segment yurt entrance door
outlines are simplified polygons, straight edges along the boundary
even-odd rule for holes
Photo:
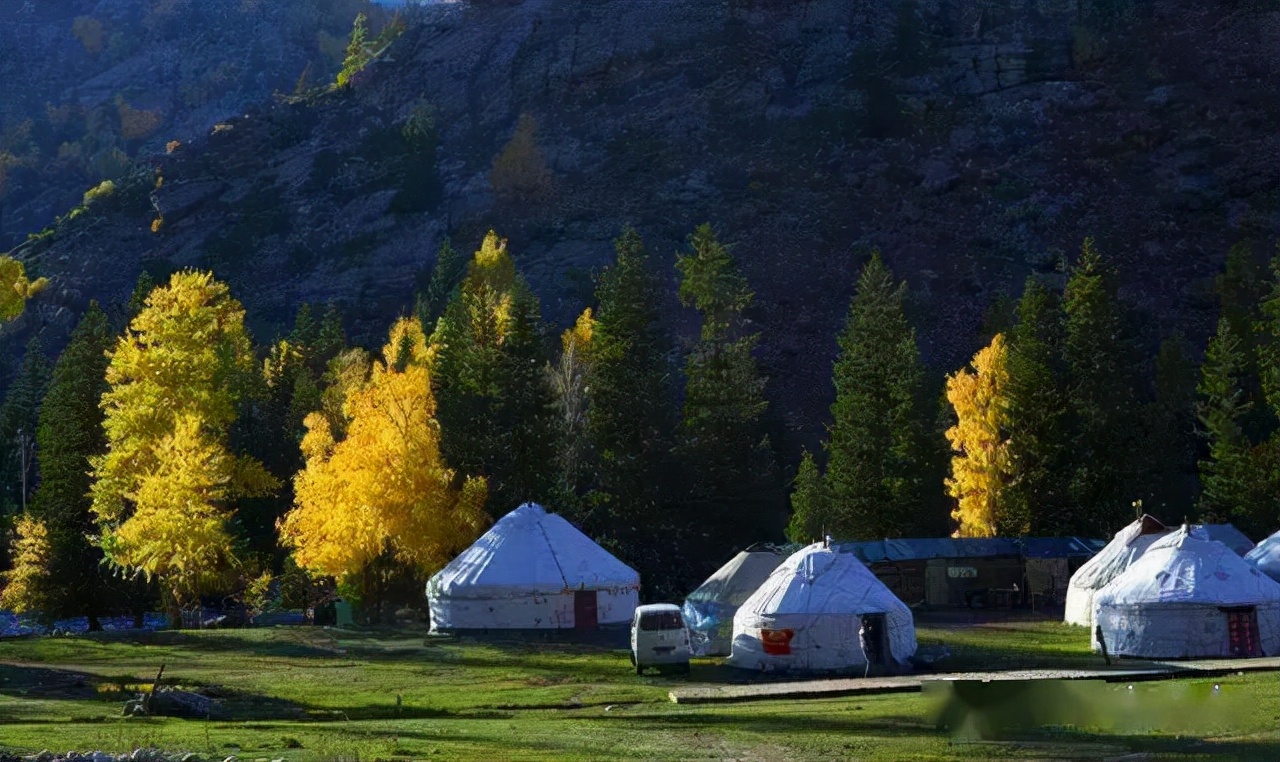
[[[887,652],[885,620],[885,614],[862,614],[863,646],[867,660],[870,665],[881,666],[887,664]]]
[[[575,629],[586,629],[593,630],[598,628],[597,607],[597,590],[589,591],[574,591],[574,601]]]
[[[1262,656],[1260,648],[1256,609],[1255,607],[1222,608],[1227,617],[1230,653],[1232,657],[1248,658]]]

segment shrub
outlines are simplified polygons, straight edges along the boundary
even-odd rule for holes
[[[108,179],[103,181],[93,188],[85,192],[83,199],[83,206],[90,207],[99,202],[109,198],[115,193],[115,184],[112,180]]]

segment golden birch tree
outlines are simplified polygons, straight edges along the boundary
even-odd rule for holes
[[[1001,499],[1010,474],[1008,444],[1005,434],[1006,388],[1009,380],[1007,346],[1003,334],[997,334],[988,346],[977,353],[971,362],[972,370],[962,368],[946,380],[946,397],[955,410],[957,423],[944,433],[954,452],[951,463],[951,475],[946,481],[947,493],[958,502],[951,516],[959,525],[953,537],[993,537],[1000,531]]]
[[[482,478],[467,478],[460,489],[454,488],[455,473],[443,466],[439,451],[440,432],[430,378],[434,354],[417,319],[405,318],[393,325],[381,361],[374,361],[366,382],[348,384],[342,411],[346,435],[336,440],[329,418],[322,412],[311,413],[305,421],[307,432],[301,445],[307,466],[295,477],[295,507],[280,521],[281,540],[292,547],[298,566],[343,580],[358,574],[388,552],[404,564],[428,572],[437,568],[478,535],[485,521],[486,484]]]
[[[175,613],[202,593],[219,587],[237,564],[230,526],[237,498],[266,495],[279,486],[258,461],[231,453],[227,446],[229,431],[237,416],[237,406],[256,365],[243,320],[245,311],[225,286],[206,272],[186,271],[175,273],[167,286],[155,288],[110,355],[106,378],[109,387],[101,402],[108,445],[106,453],[90,459],[94,481],[91,488],[92,506],[105,556],[115,566],[160,582]]]

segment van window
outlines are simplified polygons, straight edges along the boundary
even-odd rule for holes
[[[674,611],[643,613],[640,622],[640,630],[645,631],[676,630],[684,628],[680,614]]]

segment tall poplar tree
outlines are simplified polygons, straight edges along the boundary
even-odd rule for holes
[[[971,362],[972,371],[964,367],[947,379],[946,395],[955,410],[956,424],[945,432],[954,452],[951,475],[946,482],[947,493],[957,501],[953,516],[958,524],[954,537],[985,537],[1025,534],[1026,517],[1019,511],[1011,512],[1005,498],[1010,479],[1009,446],[1007,427],[1008,350],[1003,334],[996,334],[989,345],[977,353]]]
[[[429,575],[476,538],[484,524],[485,483],[481,477],[460,479],[440,461],[440,433],[430,379],[434,348],[428,346],[418,319],[399,319],[390,332],[380,360],[374,360],[365,380],[344,385],[341,432],[335,432],[323,410],[308,415],[301,449],[307,464],[295,479],[296,505],[281,521],[281,534],[300,567],[354,584],[375,621],[389,580],[407,570]]]
[[[256,369],[240,303],[209,272],[185,271],[174,274],[167,285],[155,289],[111,353],[106,378],[109,388],[101,400],[108,451],[89,460],[93,471],[92,504],[105,555],[113,565],[161,583],[176,623],[182,608],[203,593],[221,588],[238,562],[230,525],[237,499],[268,493],[279,485],[255,459],[234,455],[226,445],[240,399]]]
[[[642,239],[634,229],[626,228],[614,242],[616,260],[599,275],[595,292],[597,305],[593,316],[590,358],[586,371],[585,388],[587,400],[585,431],[594,479],[590,483],[583,520],[584,530],[640,571],[646,586],[652,589],[661,576],[670,575],[673,539],[679,540],[682,529],[671,507],[674,435],[677,418],[669,352],[672,344],[659,319],[660,292]]]
[[[760,540],[768,540],[782,533],[784,511],[771,447],[762,420],[768,404],[763,395],[765,383],[752,354],[759,336],[750,331],[742,315],[754,296],[728,250],[717,241],[710,224],[702,224],[690,237],[691,252],[678,255],[676,264],[680,277],[678,296],[683,305],[696,307],[701,317],[700,335],[685,362],[686,392],[677,448],[690,481],[688,507],[690,517],[697,517],[697,530],[692,547],[702,549],[701,557],[721,559]]]
[[[905,282],[896,283],[878,252],[874,252],[860,275],[843,332],[838,339],[840,351],[832,372],[836,393],[828,442],[827,482],[831,499],[829,532],[837,538],[864,539],[903,537],[931,528],[938,522],[923,510],[927,502],[923,475],[930,452],[926,442],[926,406],[922,404],[923,370],[914,332],[904,312]]]
[[[490,230],[471,262],[467,275],[437,325],[432,341],[439,346],[436,371],[433,380],[442,430],[441,451],[447,465],[461,475],[487,478],[490,512],[496,519],[527,501],[544,502],[554,494],[556,482],[556,422],[555,397],[544,370],[549,358],[544,342],[538,301],[516,269],[505,242]]]

